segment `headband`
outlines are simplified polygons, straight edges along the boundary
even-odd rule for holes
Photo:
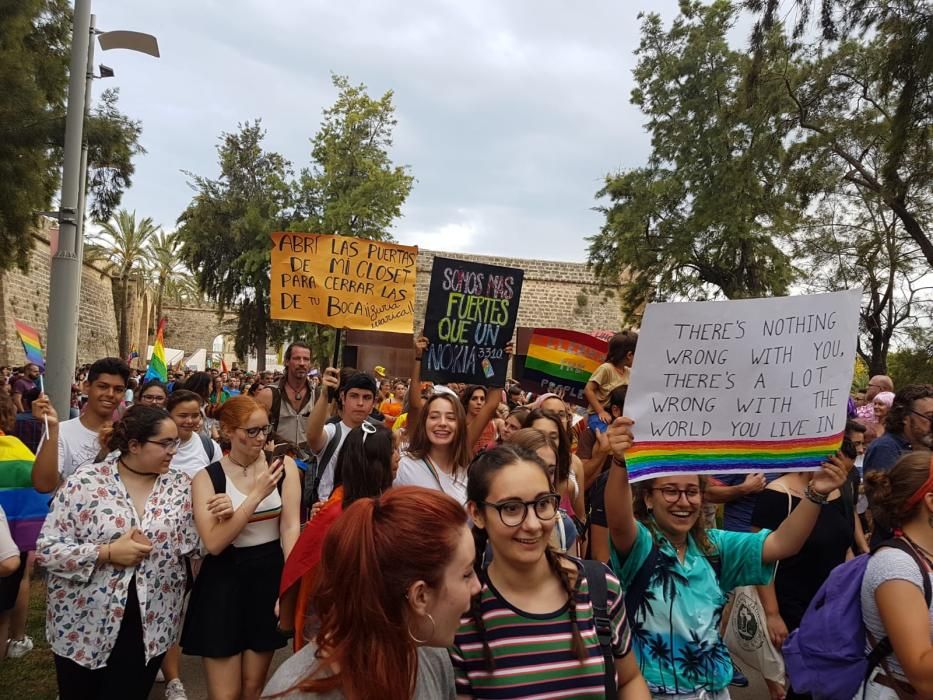
[[[923,499],[925,495],[933,490],[933,458],[931,458],[930,469],[930,473],[927,479],[914,493],[905,503],[902,512],[906,514]]]

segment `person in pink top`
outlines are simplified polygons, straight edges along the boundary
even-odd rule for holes
[[[894,385],[892,380],[889,376],[883,375],[878,375],[871,377],[869,381],[865,397],[865,404],[856,410],[857,420],[868,428],[866,435],[866,445],[873,439],[879,436],[881,432],[879,429],[880,424],[875,415],[873,402],[876,396],[882,392],[894,392]]]

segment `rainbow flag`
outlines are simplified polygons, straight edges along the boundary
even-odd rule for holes
[[[36,540],[49,509],[50,494],[42,494],[32,488],[31,475],[34,459],[33,453],[16,437],[0,434],[0,506],[5,512],[13,539],[21,551],[27,551],[35,549]]]
[[[167,319],[164,318],[160,320],[152,353],[146,374],[143,381],[146,382],[154,379],[164,383],[168,381],[168,373],[164,347],[164,330]]]
[[[45,368],[45,362],[41,344],[38,333],[34,328],[22,322],[15,320],[14,322],[16,330],[21,340],[27,360],[31,363],[37,365],[43,372]]]
[[[704,474],[804,471],[816,469],[840,447],[844,432],[835,435],[787,440],[763,441],[736,440],[730,441],[698,441],[694,442],[674,441],[657,441],[636,443],[626,451],[625,458],[630,481],[634,481],[689,472]]]
[[[593,371],[604,361],[608,346],[606,341],[583,332],[551,328],[536,328],[532,332],[521,380],[522,387],[537,394],[555,391],[561,388],[565,390],[565,400],[583,406],[587,405],[582,391]]]

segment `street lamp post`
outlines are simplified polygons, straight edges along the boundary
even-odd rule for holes
[[[87,148],[84,137],[84,124],[89,110],[94,51],[93,44],[96,35],[95,20],[91,13],[91,0],[75,0],[67,109],[66,115],[62,186],[60,206],[58,247],[51,261],[45,388],[58,414],[64,419],[69,415],[73,372],[77,357],[79,315],[83,246],[83,224],[86,182]],[[103,49],[122,48],[160,56],[155,36],[134,32],[116,31],[100,34],[100,42]]]

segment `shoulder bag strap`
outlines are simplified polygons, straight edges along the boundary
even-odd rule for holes
[[[209,459],[209,462],[213,462],[216,456],[214,453],[214,444],[211,438],[208,437],[201,434],[198,434],[205,452]]]
[[[431,462],[429,457],[425,456],[421,461],[432,475],[440,490],[444,492],[443,486],[436,468]]]
[[[217,462],[213,462],[206,467],[206,469],[210,477],[215,493],[226,493],[226,475],[219,460]]]
[[[651,549],[646,559],[636,573],[626,590],[624,596],[627,615],[630,621],[635,619],[635,614],[646,593],[656,566],[660,551],[658,545],[652,541]]]
[[[588,584],[589,595],[593,609],[594,625],[604,659],[604,683],[607,698],[615,698],[617,694],[617,674],[615,666],[615,660],[612,650],[612,629],[608,606],[608,595],[605,565],[601,562],[590,560],[582,560],[584,575]],[[575,606],[575,601],[571,600],[570,604]]]
[[[320,457],[317,461],[312,487],[310,492],[313,499],[317,499],[319,486],[326,468],[339,446],[342,434],[342,426],[340,422],[335,423],[335,431],[333,436],[326,446]]]

